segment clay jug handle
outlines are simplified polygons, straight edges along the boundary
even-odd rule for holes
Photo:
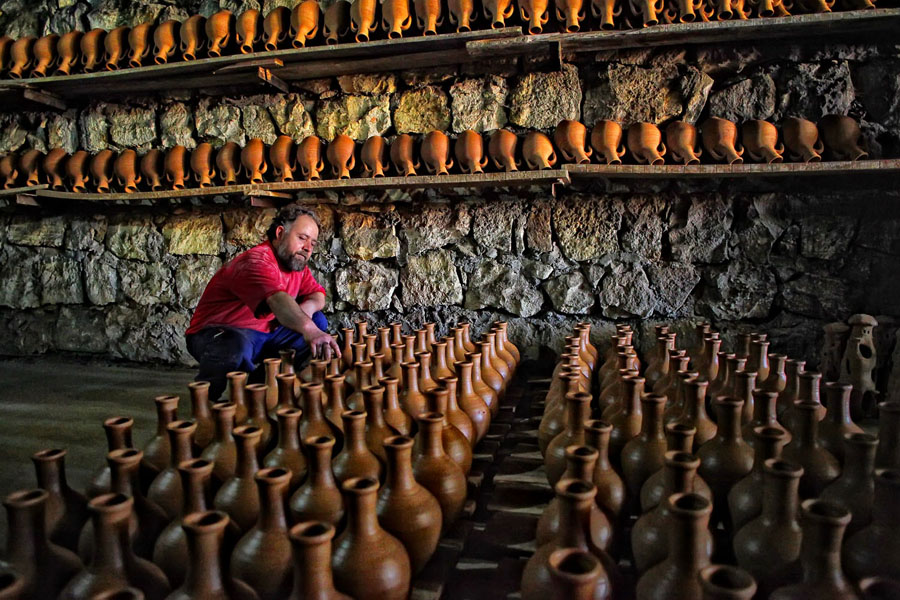
[[[667,150],[665,144],[662,142],[660,142],[658,150],[660,156],[664,156],[665,155]]]
[[[824,144],[820,137],[813,146],[813,148],[816,152],[821,154],[824,150]]]
[[[735,149],[737,155],[739,156],[743,156],[745,149],[741,144],[736,144]]]

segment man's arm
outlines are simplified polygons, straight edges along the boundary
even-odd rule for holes
[[[266,301],[272,312],[280,324],[303,335],[309,345],[313,358],[329,357],[332,353],[340,358],[341,354],[337,342],[328,334],[320,330],[311,319],[311,315],[319,309],[308,311],[312,306],[324,305],[325,298],[324,294],[318,293],[311,294],[302,304],[298,304],[290,295],[282,291],[270,295]]]
[[[324,294],[320,292],[315,292],[308,295],[303,302],[299,303],[300,308],[311,318],[315,313],[324,309],[326,302],[326,298]]]

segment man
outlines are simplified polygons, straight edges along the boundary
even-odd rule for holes
[[[329,324],[321,311],[325,305],[325,290],[313,277],[308,267],[308,261],[317,243],[319,224],[314,212],[297,205],[288,205],[278,212],[267,232],[268,240],[240,254],[218,270],[205,289],[186,332],[187,349],[200,364],[196,381],[210,381],[209,398],[218,400],[226,386],[226,374],[231,371],[254,371],[263,358],[277,356],[279,350],[294,348],[298,364],[309,357],[340,355],[338,344],[326,331]]]

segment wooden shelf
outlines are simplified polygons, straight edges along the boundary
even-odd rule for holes
[[[564,165],[572,180],[597,178],[608,179],[693,179],[773,177],[796,177],[830,175],[845,175],[852,176],[895,173],[900,173],[900,159],[883,159],[885,160],[841,161],[830,161],[814,163],[745,164],[737,165],[713,164],[689,165],[664,165],[660,166],[640,165]]]

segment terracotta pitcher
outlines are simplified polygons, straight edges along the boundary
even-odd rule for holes
[[[859,123],[853,117],[837,115],[827,115],[819,121],[818,127],[822,135],[822,140],[829,151],[839,160],[848,160],[855,161],[867,158],[868,154],[858,145],[861,134]]]
[[[281,135],[276,140],[269,148],[269,160],[273,167],[274,175],[279,182],[289,182],[294,180],[293,172],[296,167],[294,160],[294,142],[290,136]]]
[[[586,15],[583,5],[583,0],[556,0],[555,5],[555,13],[558,21],[565,24],[565,31],[570,33],[579,32],[581,27],[580,23],[585,19]]]
[[[656,166],[664,164],[663,156],[666,152],[666,147],[661,140],[661,133],[656,125],[649,123],[635,123],[628,128],[627,141],[628,147],[636,161],[640,164],[650,164]]]
[[[241,164],[251,183],[260,183],[264,182],[263,176],[268,170],[268,164],[265,159],[265,146],[261,139],[257,138],[249,139],[247,144],[241,152]]]
[[[198,53],[205,45],[206,18],[201,15],[193,15],[184,21],[181,25],[179,34],[180,40],[180,48],[184,60],[187,61],[195,60]]]
[[[709,153],[715,160],[729,164],[742,164],[744,149],[737,143],[738,133],[737,127],[734,122],[716,117],[711,117],[705,121],[701,127],[703,145]]]
[[[184,146],[178,145],[168,150],[165,157],[165,169],[166,179],[175,191],[186,188],[186,181],[189,177],[189,159],[187,151]]]
[[[19,160],[18,169],[22,177],[24,177],[26,186],[32,186],[39,185],[42,180],[42,167],[45,160],[45,154],[39,150],[31,149],[22,154]]]
[[[352,31],[356,33],[355,38],[356,42],[363,42],[368,41],[370,36],[376,29],[376,21],[377,0],[353,0],[350,11],[351,22],[350,25]]]
[[[483,141],[481,135],[472,130],[466,130],[460,134],[455,143],[454,151],[458,163],[463,173],[482,173],[484,168],[488,162],[488,157],[484,155]]]
[[[577,121],[569,120],[563,120],[557,126],[554,133],[554,142],[565,160],[570,163],[583,164],[589,164],[592,153],[592,149],[587,146],[587,129],[583,124]]]
[[[211,187],[216,176],[214,151],[212,147],[209,143],[201,143],[192,151],[190,161],[190,166],[196,180],[201,188]]]
[[[3,189],[10,189],[16,187],[19,176],[18,164],[19,160],[17,155],[13,153],[1,156],[0,159],[0,178],[2,178],[3,184]]]
[[[314,39],[318,31],[320,10],[317,0],[305,0],[294,7],[291,14],[290,27],[290,31],[292,38],[292,47],[299,48],[305,47],[307,42]]]
[[[395,138],[390,147],[390,157],[398,174],[404,177],[416,175],[416,169],[420,167],[420,163],[414,160],[414,138],[408,134],[401,134]]]
[[[316,181],[321,179],[321,173],[324,169],[324,162],[322,156],[321,140],[315,136],[308,136],[297,146],[297,162],[300,168],[302,176],[308,181]]]
[[[341,494],[335,480],[332,468],[332,451],[335,444],[334,438],[330,436],[318,436],[305,439],[303,444],[308,466],[308,476],[305,481],[290,498],[289,506],[293,522],[309,520],[324,521],[336,526],[344,516],[344,508]]]
[[[471,22],[476,19],[477,15],[473,0],[448,0],[449,15],[450,23],[456,26],[456,32],[462,32],[471,31]]]
[[[384,177],[387,166],[387,153],[388,149],[382,136],[376,135],[368,138],[364,143],[361,152],[361,157],[363,164],[363,169],[362,173],[363,177]]]
[[[701,14],[701,19],[707,20],[711,14],[707,14],[703,6],[702,0],[676,0],[668,2],[663,11],[663,17],[667,23],[671,24],[676,22],[685,23],[691,23],[696,21],[698,12]]]
[[[696,128],[691,124],[681,121],[674,121],[667,126],[666,131],[666,139],[670,152],[676,161],[686,165],[690,165],[699,164],[702,151],[698,144]]]
[[[659,15],[663,10],[663,0],[630,0],[631,8],[635,15],[640,15],[644,27],[651,27],[659,24]]]
[[[512,132],[506,129],[498,129],[491,134],[489,140],[489,154],[496,168],[507,172],[518,171],[519,163],[516,158],[516,149],[518,142],[517,136]]]
[[[614,17],[620,17],[623,9],[619,0],[591,0],[591,10],[592,14],[595,18],[599,18],[601,30],[612,30],[616,27]]]
[[[621,164],[621,157],[625,155],[626,150],[622,141],[623,135],[621,125],[615,121],[605,120],[601,120],[596,123],[592,129],[591,134],[591,144],[594,150],[602,155],[607,164]]]
[[[57,47],[60,39],[58,35],[54,34],[50,34],[42,37],[37,40],[33,47],[34,61],[31,76],[40,78],[48,76],[48,71],[55,65],[58,59],[57,52]]]
[[[349,179],[351,176],[351,172],[355,167],[355,143],[353,139],[348,136],[343,134],[339,134],[330,142],[327,148],[326,156],[331,166],[333,178],[342,179]]]
[[[409,0],[388,0],[382,4],[382,28],[388,35],[388,39],[397,39],[403,37],[403,32],[407,30],[411,27],[413,18],[411,12]]]
[[[229,44],[231,35],[234,29],[235,17],[229,10],[223,10],[214,14],[208,18],[205,24],[205,30],[208,48],[208,53],[210,57],[217,57],[222,55],[226,50]]]
[[[166,64],[175,54],[178,47],[180,27],[180,22],[173,20],[168,20],[158,25],[154,31],[153,35],[154,43],[154,60],[156,64]]]
[[[424,35],[434,35],[437,33],[436,29],[444,23],[441,14],[441,4],[440,0],[414,0],[416,19],[418,28],[422,30]]]
[[[757,162],[776,163],[781,163],[783,159],[784,147],[778,140],[778,132],[776,127],[767,121],[759,120],[753,120],[742,123],[742,140],[750,158]]]
[[[65,166],[65,172],[71,191],[76,192],[86,192],[89,177],[89,171],[90,155],[85,151],[81,150],[70,156]]]
[[[483,0],[482,5],[485,17],[490,20],[492,29],[498,29],[506,26],[505,20],[511,18],[515,10],[512,0]]]
[[[283,6],[274,8],[266,15],[263,23],[264,37],[264,46],[267,51],[274,51],[286,40],[290,32],[291,9]]]
[[[525,137],[522,150],[525,161],[529,169],[536,170],[550,169],[557,163],[557,157],[550,138],[541,132],[531,131]]]
[[[350,25],[350,2],[345,0],[337,0],[326,9],[323,18],[323,34],[325,37],[327,45],[331,45],[336,44],[349,33]]]
[[[528,33],[533,35],[541,33],[545,24],[549,21],[548,0],[517,0],[518,4],[520,17],[524,23],[528,24]]]
[[[106,58],[106,69],[110,71],[118,70],[121,63],[127,56],[129,51],[129,41],[130,27],[119,27],[110,31],[106,34],[104,42]]]
[[[80,58],[76,52],[72,70],[76,64],[81,64],[83,71],[89,73],[98,69],[105,60],[105,46],[106,30],[100,28],[96,28],[85,33],[81,36],[79,44],[80,50]],[[67,73],[58,73],[61,74],[70,74],[71,70]],[[2,65],[0,65],[0,71],[2,71]]]
[[[335,534],[335,528],[332,524],[320,521],[306,521],[296,524],[289,532],[294,558],[294,583],[292,592],[287,600],[352,600],[349,596],[340,593],[335,589],[331,564],[332,558],[332,540]]]
[[[160,150],[156,149],[152,149],[141,158],[140,165],[141,174],[142,178],[153,191],[158,191],[163,189],[163,185],[162,181],[165,174],[165,154]]]
[[[247,9],[237,18],[236,23],[235,37],[242,54],[249,54],[255,52],[254,45],[261,40],[260,24],[261,16],[259,11],[255,9]]]
[[[36,40],[35,36],[26,36],[16,40],[11,46],[10,51],[10,66],[8,76],[13,79],[22,79],[25,75],[25,71],[30,68],[34,61],[34,56],[33,51]]]
[[[798,160],[804,162],[821,162],[821,154],[824,150],[824,146],[815,123],[805,119],[793,117],[789,117],[782,122],[782,130],[789,157],[793,160]]]
[[[129,66],[133,68],[141,67],[144,59],[150,54],[152,47],[153,23],[149,22],[137,25],[131,29],[128,35],[129,55]]]
[[[216,156],[216,166],[219,174],[224,185],[234,185],[238,183],[237,177],[241,169],[240,159],[241,149],[237,143],[233,142],[228,142],[219,150]]]
[[[134,150],[128,149],[121,152],[115,160],[114,171],[119,186],[127,193],[137,192],[138,186],[142,179],[139,171],[138,156]]]
[[[101,151],[92,157],[90,166],[90,170],[94,186],[98,193],[106,193],[110,191],[110,185],[114,176],[113,171],[113,167],[116,156],[113,151],[108,149]]]
[[[454,162],[450,157],[450,144],[449,139],[445,133],[436,130],[427,133],[422,143],[421,152],[422,158],[429,173],[440,175],[445,175],[449,174],[448,169],[453,168]]]

